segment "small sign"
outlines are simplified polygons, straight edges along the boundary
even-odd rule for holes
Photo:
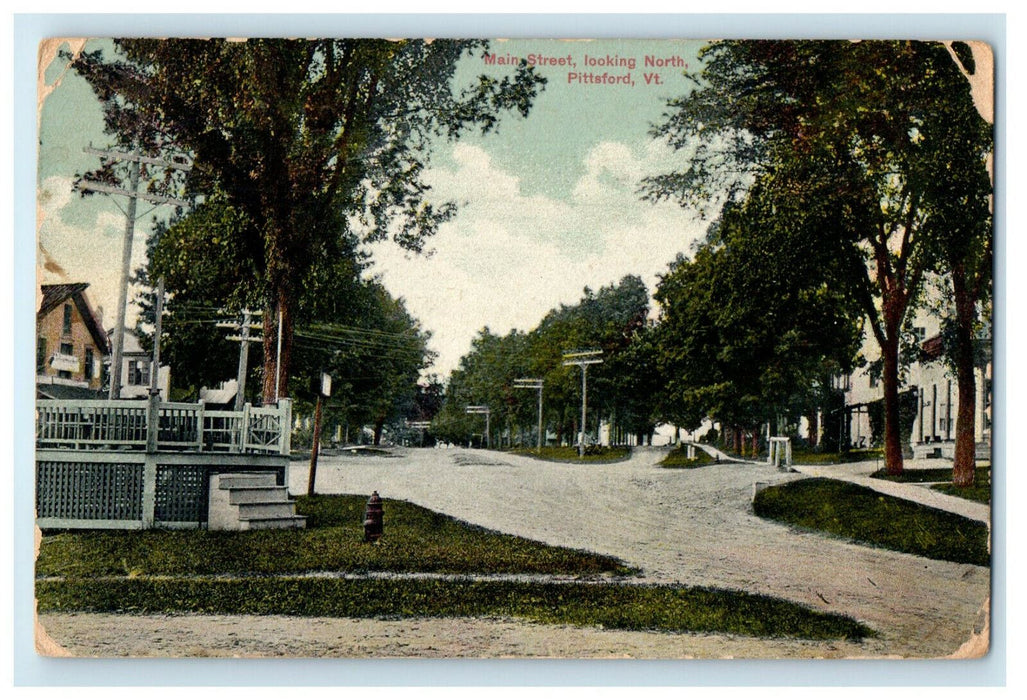
[[[327,397],[331,397],[331,388],[332,380],[330,375],[326,373],[321,373],[321,388],[320,392],[322,396]]]
[[[59,353],[55,353],[51,358],[50,364],[55,370],[77,373],[80,367],[79,360],[76,356],[63,354]]]

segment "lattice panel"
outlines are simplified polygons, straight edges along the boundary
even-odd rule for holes
[[[37,517],[44,518],[98,520],[142,520],[143,468],[142,464],[111,464],[44,461],[37,463],[37,484],[36,499]]]
[[[157,481],[154,518],[158,522],[201,522],[207,520],[207,491],[208,469],[204,466],[182,465],[157,465]]]

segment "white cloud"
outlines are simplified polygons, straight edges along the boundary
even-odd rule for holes
[[[39,219],[39,243],[59,269],[43,267],[41,258],[36,272],[40,284],[67,282],[86,282],[90,284],[87,294],[95,307],[102,307],[105,326],[112,327],[115,322],[122,264],[122,244],[125,226],[125,216],[101,200],[90,203],[96,213],[91,223],[80,225],[69,223],[64,216],[67,207],[81,205],[72,188],[72,178],[52,177],[42,182],[37,195]],[[133,269],[145,263],[145,244],[148,224],[137,222],[133,243],[132,264]],[[135,317],[135,309],[130,302],[126,314],[126,324],[133,325]],[[135,292],[130,289],[129,302]]]
[[[532,329],[552,307],[578,302],[586,285],[594,289],[616,282],[627,274],[638,274],[653,290],[658,276],[678,253],[687,250],[703,228],[690,213],[671,203],[655,205],[640,201],[636,190],[642,176],[668,168],[668,149],[648,147],[637,152],[623,143],[602,142],[590,151],[582,162],[583,172],[568,201],[540,195],[526,196],[516,175],[499,169],[482,148],[461,143],[453,148],[454,169],[433,169],[429,180],[440,198],[456,200],[462,205],[454,220],[442,226],[428,247],[435,253],[430,257],[407,255],[392,243],[374,246],[375,269],[391,292],[406,299],[409,310],[435,335],[431,345],[439,354],[435,369],[445,375],[455,367],[477,331],[486,325],[495,333]]]

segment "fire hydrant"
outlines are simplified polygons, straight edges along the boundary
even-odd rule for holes
[[[375,543],[379,541],[383,533],[383,503],[377,491],[374,491],[369,499],[365,510],[363,523],[364,529],[364,541]]]

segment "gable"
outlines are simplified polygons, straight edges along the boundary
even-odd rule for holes
[[[42,285],[41,289],[43,296],[37,315],[37,324],[55,310],[61,308],[69,299],[73,302],[97,349],[104,354],[109,354],[111,349],[108,335],[102,328],[84,293],[89,284],[84,283]]]

